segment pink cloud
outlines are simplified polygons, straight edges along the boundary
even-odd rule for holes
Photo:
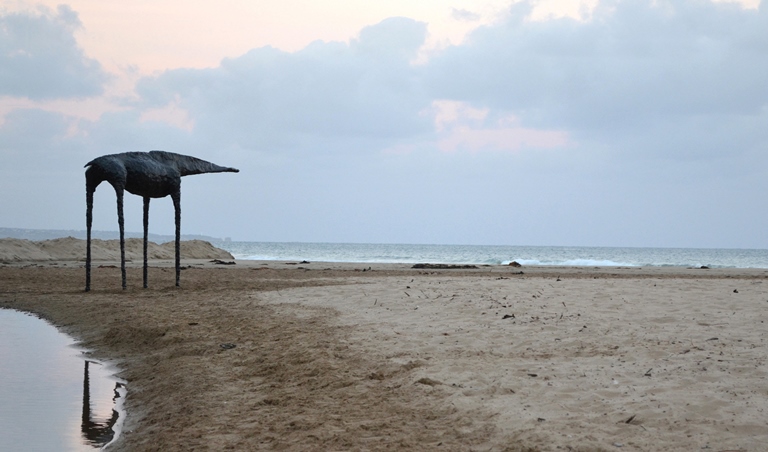
[[[513,115],[505,116],[487,125],[489,109],[478,109],[463,102],[443,100],[433,102],[432,109],[434,116],[435,129],[438,134],[437,147],[443,152],[453,152],[464,149],[474,152],[487,151],[516,151],[523,148],[553,148],[567,146],[570,141],[567,133],[563,131],[534,129],[522,127],[518,118]]]
[[[164,107],[144,111],[140,118],[140,122],[161,122],[178,128],[183,130],[190,131],[194,130],[194,121],[189,116],[189,112],[179,105],[179,99],[175,99]]]
[[[453,152],[459,149],[467,149],[474,152],[486,150],[499,151],[514,151],[524,148],[553,148],[568,145],[568,137],[565,132],[530,129],[519,127],[488,129],[473,129],[463,126],[452,129],[447,136],[438,141],[438,148],[443,151]]]

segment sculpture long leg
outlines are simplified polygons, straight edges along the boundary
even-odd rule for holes
[[[126,290],[126,279],[125,256],[124,222],[123,207],[123,202],[124,188],[115,186],[115,188],[117,199],[118,221],[119,226],[120,242],[121,266],[122,284],[122,288]]]
[[[143,286],[145,289],[148,288],[148,256],[147,258],[148,250],[148,219],[149,213],[150,197],[146,196],[142,199],[144,200],[143,223],[144,232],[143,239]]]
[[[180,188],[175,193],[171,194],[174,206],[175,212],[175,258],[176,280],[176,286],[179,287],[180,285],[180,225],[181,218],[180,203]]]
[[[86,200],[87,208],[86,212],[87,234],[86,268],[86,281],[85,292],[90,291],[91,271],[91,239],[92,219],[93,199],[94,189],[87,185],[86,190]]]

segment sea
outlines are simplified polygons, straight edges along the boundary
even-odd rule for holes
[[[214,245],[230,252],[236,259],[255,260],[338,262],[373,263],[429,263],[495,265],[506,265],[514,261],[522,265],[537,266],[605,266],[628,267],[683,267],[736,268],[768,268],[768,249],[722,249],[615,247],[524,246],[478,245],[391,244],[333,243],[264,242],[214,241]]]

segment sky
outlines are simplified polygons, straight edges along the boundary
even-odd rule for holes
[[[117,2],[74,0],[69,2],[0,0],[0,228],[85,229],[84,165],[98,155],[157,149],[195,156],[241,172],[190,176],[182,180],[182,233],[255,241],[728,248],[768,248],[768,42],[768,2],[755,0],[432,0],[226,1],[178,0]],[[94,229],[117,230],[114,190],[102,183],[95,195]],[[173,234],[173,208],[169,197],[151,202],[150,233]],[[126,196],[126,230],[142,231],[141,197]]]

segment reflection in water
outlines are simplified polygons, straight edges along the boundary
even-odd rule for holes
[[[115,437],[115,430],[113,429],[119,417],[118,411],[113,408],[111,417],[107,420],[103,421],[94,420],[91,413],[90,390],[89,365],[92,361],[85,360],[84,365],[83,399],[82,410],[82,419],[81,428],[84,440],[95,447],[101,447],[109,443]],[[116,382],[114,390],[113,402],[116,402],[121,396],[119,389],[124,387],[120,382]]]
[[[0,451],[49,451],[58,450],[90,452],[106,446],[119,437],[125,412],[121,407],[127,393],[124,382],[111,375],[115,370],[92,360],[86,360],[83,351],[74,346],[74,340],[44,321],[25,313],[0,308]]]

